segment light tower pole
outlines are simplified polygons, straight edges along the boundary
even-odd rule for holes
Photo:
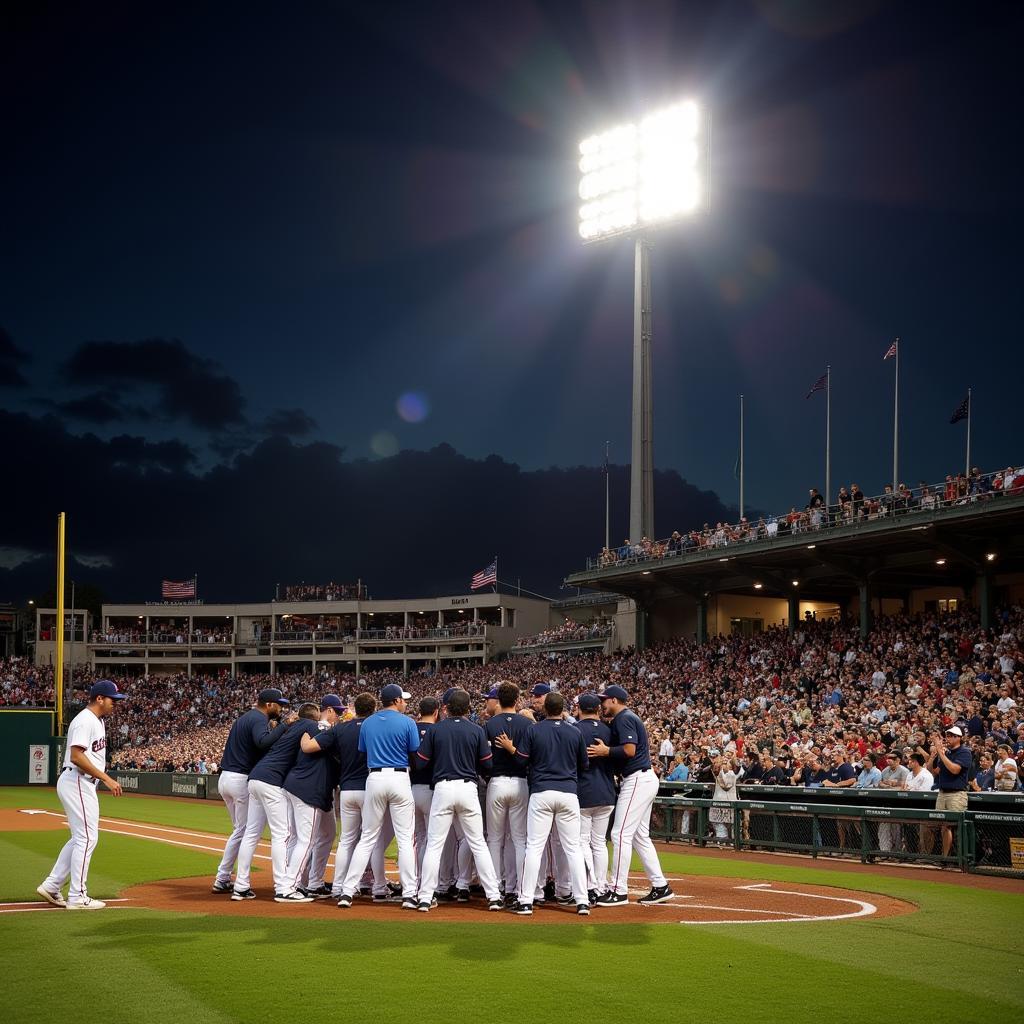
[[[632,426],[630,525],[630,539],[635,543],[645,536],[653,538],[653,407],[652,384],[652,334],[650,260],[650,244],[641,234],[635,241]]]

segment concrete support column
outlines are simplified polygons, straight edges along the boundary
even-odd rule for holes
[[[706,594],[697,599],[697,623],[696,638],[698,643],[704,643],[707,639],[708,598]]]
[[[976,577],[975,585],[980,621],[983,629],[991,628],[992,594],[992,575],[987,572],[979,572]]]
[[[791,593],[788,597],[788,627],[790,634],[795,633],[799,620],[799,595]]]
[[[870,631],[871,627],[872,612],[871,607],[871,591],[868,583],[865,581],[859,584],[860,625],[859,626],[860,638],[865,639]]]
[[[647,648],[648,642],[649,620],[649,613],[647,607],[639,602],[636,602],[636,628],[635,628],[636,640],[635,646],[637,651],[641,651]]]

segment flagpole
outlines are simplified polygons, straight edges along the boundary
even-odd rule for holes
[[[900,355],[899,338],[897,337],[895,343],[895,379],[894,402],[894,429],[893,452],[893,488],[895,493],[898,486],[898,428],[899,406],[899,371]]]
[[[741,393],[740,398],[740,436],[739,459],[739,506],[740,518],[742,519],[744,515],[744,397]]]
[[[605,549],[610,551],[610,466],[609,462],[610,442],[606,441],[605,461],[604,465],[605,477]]]
[[[493,591],[496,595],[497,591],[498,569],[497,570],[498,557],[496,554],[494,557],[495,577],[495,581],[493,585]]]
[[[831,417],[830,411],[831,393],[831,387],[830,364],[826,369],[826,473],[825,490],[826,518],[831,504],[831,456],[830,443],[831,433],[830,429]]]
[[[970,478],[970,453],[971,431],[972,395],[972,389],[968,388],[967,415],[967,429],[966,452],[966,458],[965,477]]]

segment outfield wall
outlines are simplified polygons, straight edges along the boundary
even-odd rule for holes
[[[0,785],[23,785],[27,784],[54,785],[56,781],[56,754],[54,736],[54,711],[45,709],[1,708],[0,713]]]

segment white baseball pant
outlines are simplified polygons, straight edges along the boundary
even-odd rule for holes
[[[218,780],[218,792],[225,804],[232,824],[232,830],[225,844],[224,853],[216,874],[216,881],[230,884],[231,876],[246,827],[249,794],[247,775],[228,771],[222,773]]]
[[[518,881],[522,875],[525,858],[529,793],[527,779],[498,775],[490,780],[486,793],[487,841],[495,871],[499,878],[504,877],[505,891],[509,893],[517,891]],[[509,837],[514,851],[512,859],[507,856],[507,845]],[[510,858],[514,864],[514,875],[508,872]]]
[[[465,843],[472,852],[478,875],[488,900],[498,900],[500,893],[496,873],[483,833],[483,818],[475,781],[463,780],[445,780],[435,783],[418,900],[429,903],[437,886],[442,851],[449,833],[456,822],[460,825]]]
[[[246,827],[238,854],[238,865],[234,888],[236,892],[243,892],[251,887],[251,865],[265,825],[269,824],[271,836],[271,856],[274,891],[279,892],[284,882],[287,859],[287,848],[289,835],[287,806],[284,792],[280,787],[259,781],[250,781],[248,785],[249,797]]]
[[[290,893],[298,889],[304,873],[308,871],[320,826],[320,820],[324,817],[333,817],[330,813],[308,804],[289,792],[285,791],[291,816],[295,824],[295,845],[289,856],[283,887],[280,891],[284,894]]]
[[[313,889],[319,888],[324,884],[326,870],[330,854],[338,829],[338,795],[335,789],[332,813],[328,813],[321,816],[308,871],[308,888]]]
[[[579,843],[580,829],[578,795],[556,791],[543,791],[530,795],[528,810],[527,845],[523,876],[520,882],[519,898],[522,903],[533,903],[537,889],[542,856],[553,827],[557,830],[563,852],[568,862],[571,879],[572,894],[577,904],[588,904],[585,868]]]
[[[617,801],[612,828],[612,860],[609,878],[609,890],[619,894],[628,895],[628,880],[632,851],[636,852],[640,858],[644,871],[653,887],[665,886],[666,882],[657,853],[650,838],[649,825],[651,810],[659,788],[658,778],[652,770],[648,769],[623,778]]]
[[[608,824],[614,809],[613,804],[593,807],[581,808],[581,829],[580,842],[588,879],[588,887],[602,894],[607,889],[609,857],[607,843]]]
[[[67,818],[71,836],[62,849],[50,873],[42,885],[51,892],[59,892],[65,883],[69,882],[68,901],[75,902],[87,897],[87,878],[90,861],[98,840],[99,806],[96,786],[76,768],[61,771],[56,787],[57,793]]]
[[[398,863],[403,897],[414,898],[416,890],[416,861],[413,836],[414,828],[414,807],[408,773],[386,768],[379,771],[371,771],[367,780],[362,812],[362,835],[352,853],[348,869],[342,884],[342,892],[352,897],[358,889],[360,880],[378,840],[385,815],[390,812],[398,847]]]

